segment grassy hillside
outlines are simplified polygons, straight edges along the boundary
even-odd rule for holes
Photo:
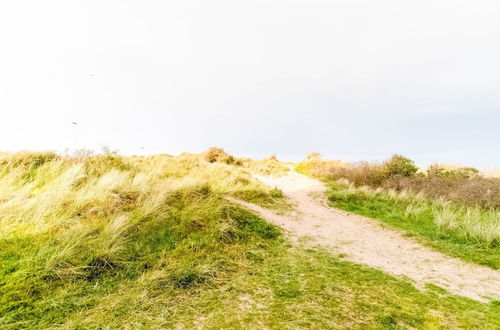
[[[479,172],[469,168],[462,168],[445,170],[432,165],[426,173],[418,172],[418,168],[409,160],[398,155],[382,164],[371,164],[367,163],[351,164],[335,161],[326,161],[313,157],[301,163],[297,169],[303,173],[324,180],[329,186],[328,197],[332,206],[351,212],[380,220],[390,226],[404,230],[424,243],[444,253],[496,269],[500,268],[500,180],[481,176]]]
[[[241,328],[258,327],[281,328],[373,328],[500,327],[500,307],[497,303],[485,304],[449,295],[441,289],[430,287],[425,291],[419,291],[406,281],[395,279],[378,271],[345,262],[325,251],[310,248],[301,244],[291,245],[278,229],[248,212],[228,203],[223,197],[233,195],[268,207],[287,208],[280,191],[262,186],[249,175],[249,169],[265,172],[285,171],[287,167],[273,159],[258,162],[229,158],[218,149],[201,155],[123,157],[113,153],[64,157],[49,153],[3,154],[0,158],[0,328],[140,328],[144,327],[211,328]]]

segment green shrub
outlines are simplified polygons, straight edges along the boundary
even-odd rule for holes
[[[418,167],[414,163],[413,161],[403,156],[399,155],[394,155],[383,164],[384,172],[387,177],[396,176],[410,177],[415,175],[418,171]]]
[[[479,174],[479,170],[471,167],[464,167],[448,169],[440,166],[439,164],[434,164],[429,167],[427,171],[429,177],[433,177],[431,176],[447,179],[458,180],[469,179],[474,177]]]

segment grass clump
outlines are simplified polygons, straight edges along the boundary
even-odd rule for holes
[[[288,163],[279,161],[275,155],[271,155],[270,157],[264,159],[258,160],[253,160],[248,158],[242,159],[243,165],[251,171],[251,172],[262,175],[282,175],[286,174],[290,170],[293,165],[292,163]]]
[[[251,189],[241,190],[234,193],[233,197],[255,204],[259,205],[266,208],[284,212],[291,209],[291,205],[287,202],[283,193],[281,190],[274,188],[272,189],[267,189],[264,191],[256,189]]]

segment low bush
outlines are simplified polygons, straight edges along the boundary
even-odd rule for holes
[[[212,163],[217,162],[229,164],[241,165],[241,161],[237,160],[234,156],[230,155],[223,150],[225,149],[215,147],[211,147],[205,152],[203,154],[206,161]]]
[[[394,155],[388,160],[381,164],[376,164],[364,162],[354,163],[347,163],[335,160],[324,160],[317,156],[310,157],[298,164],[296,171],[326,181],[346,179],[357,187],[364,186],[402,191],[407,190],[416,193],[421,193],[430,198],[442,198],[459,203],[465,206],[500,209],[500,178],[482,176],[478,170],[470,167],[452,167],[440,165],[432,165],[425,174],[409,159],[399,155]]]
[[[395,176],[410,177],[414,176],[418,172],[418,168],[413,161],[403,156],[399,155],[394,155],[389,159],[383,163],[382,168],[383,168],[384,176],[387,178]]]
[[[453,179],[457,180],[464,179],[468,179],[479,175],[480,172],[476,169],[471,167],[456,167],[445,166],[438,164],[434,164],[430,166],[427,171],[429,177],[438,177],[446,179]]]

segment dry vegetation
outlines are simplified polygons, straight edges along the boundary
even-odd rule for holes
[[[53,153],[27,153],[5,154],[0,157],[0,205],[2,232],[3,237],[11,235],[16,231],[32,232],[57,231],[61,228],[69,231],[75,224],[75,219],[108,218],[138,207],[145,215],[158,211],[162,203],[172,192],[199,191],[209,191],[218,194],[226,193],[231,194],[237,193],[240,198],[248,191],[258,191],[266,197],[271,190],[252,179],[246,168],[228,165],[227,158],[218,157],[215,161],[205,161],[206,155],[186,154],[176,157],[161,155],[146,157],[123,157],[111,152],[96,155],[86,152],[80,152],[73,156],[60,156]]]
[[[458,203],[465,206],[479,207],[487,209],[500,209],[500,178],[491,177],[483,174],[473,168],[436,164],[431,166],[424,172],[417,168],[412,161],[399,155],[395,155],[380,165],[368,162],[350,163],[334,160],[324,160],[317,154],[313,154],[297,166],[298,171],[307,175],[324,180],[346,179],[357,187],[366,186],[375,188],[392,189],[398,191],[410,191],[414,193],[421,193],[425,196],[432,198],[441,198]]]

